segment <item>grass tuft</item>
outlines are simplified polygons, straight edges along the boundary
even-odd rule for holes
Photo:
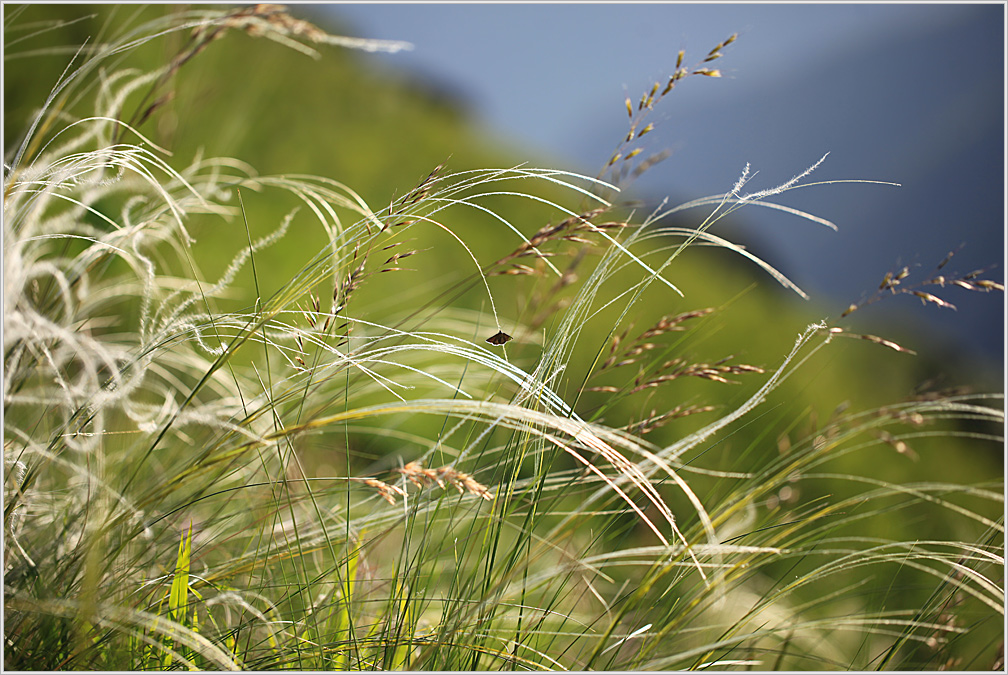
[[[634,218],[614,199],[626,182],[659,161],[643,153],[648,114],[687,76],[720,74],[704,65],[721,57],[734,34],[689,68],[680,52],[672,75],[626,105],[631,127],[599,177],[521,166],[493,170],[438,167],[375,210],[355,190],[331,178],[259,174],[237,159],[175,158],[140,132],[164,111],[187,64],[237,30],[318,57],[310,44],[395,50],[405,45],[336,37],[272,4],[229,10],[196,8],[115,30],[78,49],[4,167],[4,666],[13,669],[565,670],[989,668],[1003,663],[1003,482],[960,471],[1003,447],[1004,409],[1001,393],[933,393],[882,406],[843,404],[824,422],[785,388],[848,337],[911,353],[887,338],[857,334],[823,321],[810,324],[769,363],[750,358],[744,334],[725,350],[713,338],[729,305],[682,307],[681,255],[704,246],[736,254],[797,295],[805,293],[766,262],[709,230],[741,206],[760,205],[831,223],[768,201],[805,184],[824,159],[774,188],[744,194],[749,168],[730,191]],[[902,293],[947,308],[933,287],[1004,291],[980,273],[938,274],[911,286],[908,267],[887,275],[877,291],[847,311]],[[150,74],[123,66],[126,55],[174,35],[175,50]],[[204,251],[199,235],[210,227],[233,233],[230,250]],[[299,204],[274,220],[259,198]],[[671,219],[695,208],[708,211],[697,226]],[[272,267],[296,255],[298,270],[281,278]],[[308,249],[304,233],[313,227],[324,242]]]

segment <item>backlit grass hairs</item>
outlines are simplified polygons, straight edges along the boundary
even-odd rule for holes
[[[925,667],[995,650],[986,628],[1003,619],[1001,486],[923,480],[904,484],[849,472],[841,462],[858,454],[927,455],[930,443],[997,444],[1004,424],[999,395],[942,397],[838,415],[807,433],[790,421],[760,429],[740,444],[774,451],[747,468],[707,461],[714,437],[763,406],[770,394],[844,330],[819,321],[798,334],[789,353],[771,366],[666,353],[667,341],[710,318],[708,308],[668,312],[634,330],[648,288],[679,298],[668,272],[686,247],[703,242],[740,255],[798,294],[802,291],[771,266],[708,231],[726,212],[782,194],[798,187],[819,164],[772,189],[742,195],[749,172],[728,192],[652,213],[640,225],[614,215],[615,184],[569,172],[526,167],[452,171],[441,165],[385,208],[372,209],[354,190],[331,178],[259,175],[242,161],[198,158],[179,169],[138,128],[171,97],[170,78],[232,28],[306,51],[306,42],[394,49],[402,43],[341,41],[269,4],[228,10],[198,8],[147,23],[79,52],[4,168],[4,497],[5,665],[15,669],[408,669],[655,669],[749,667]],[[462,273],[451,292],[473,291],[490,311],[454,307],[422,284],[376,301],[368,289],[427,263],[420,238],[445,233]],[[690,380],[725,386],[736,379],[759,380],[729,409],[655,397],[633,419],[610,423],[604,416],[618,404]],[[272,294],[262,293],[263,257],[306,220],[325,234],[325,244]],[[228,219],[245,235],[213,279],[198,269],[189,225],[197,218]],[[863,534],[869,527],[922,508],[965,524],[955,537]],[[115,74],[128,49],[173,32],[189,36],[177,53],[153,75]],[[302,205],[256,238],[241,195],[259,191],[292,194]],[[489,222],[501,247],[486,259],[449,225],[449,211]],[[555,222],[522,227],[486,204],[504,198],[537,203]],[[506,316],[493,292],[530,282],[529,322]],[[681,55],[668,82],[643,96],[625,143],[644,136],[643,115],[683,77]],[[717,418],[672,440],[660,438],[663,424],[704,411]],[[665,224],[671,213],[707,208],[697,227]],[[598,350],[586,373],[576,373],[575,348],[586,343]],[[75,120],[68,111],[94,94],[95,114]],[[638,151],[608,163],[622,178]],[[996,290],[968,275],[951,277],[976,290]],[[852,494],[816,496],[820,480]],[[587,415],[579,403],[587,394],[606,397]],[[145,93],[124,113],[130,91]],[[883,292],[907,277],[896,272]]]

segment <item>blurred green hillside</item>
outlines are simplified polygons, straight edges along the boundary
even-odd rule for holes
[[[549,159],[484,132],[459,103],[397,73],[377,67],[367,54],[322,46],[319,60],[233,30],[180,68],[170,84],[173,97],[137,128],[172,154],[168,163],[181,170],[197,157],[231,157],[249,165],[260,175],[313,174],[345,183],[377,212],[408,192],[444,161],[447,173],[490,167],[549,166]],[[664,316],[715,307],[716,311],[667,341],[668,356],[713,364],[724,358],[774,371],[807,324],[838,314],[844,308],[824,308],[789,293],[750,264],[725,251],[695,249],[681,256],[663,275],[685,294],[681,298],[657,283],[621,327],[636,336]],[[713,469],[741,469],[753,454],[785,452],[790,439],[810,434],[840,406],[864,410],[908,399],[928,380],[937,379],[943,387],[974,382],[974,375],[957,364],[938,363],[928,358],[927,337],[894,325],[881,335],[921,353],[912,357],[863,340],[838,340],[814,356],[755,413],[757,424],[744,420],[703,459]],[[171,11],[168,6],[4,5],[5,20],[26,27],[55,17],[66,21],[60,30],[9,32],[5,52],[5,153],[9,159],[29,121],[85,37],[99,42],[109,24],[120,33],[152,13]],[[450,315],[446,304],[486,311],[486,295],[467,253],[443,231],[414,228],[409,271],[374,278],[354,301],[368,306],[389,307],[388,325]],[[613,402],[605,392],[577,393],[598,354],[604,359],[613,335],[608,331],[623,308],[616,302],[589,321],[559,392],[586,418],[604,407],[607,421],[615,426],[678,405],[732,409],[754,393],[766,376],[742,375],[734,385],[687,377]],[[915,459],[882,446],[866,468],[863,453],[845,459],[839,470],[905,480],[934,476],[936,465],[944,480],[983,480],[1002,475],[1002,458],[998,448],[964,450],[922,438]],[[260,293],[267,298],[326,245],[329,239],[303,204],[284,238],[258,255]],[[204,279],[216,279],[248,240],[238,209],[227,219],[205,216],[186,224],[196,240],[192,253]],[[446,211],[441,223],[467,243],[484,266],[513,250],[521,242],[487,214],[462,209]],[[528,321],[540,309],[524,278],[499,275],[490,279],[505,330]],[[267,189],[242,194],[252,238],[270,234],[298,204],[286,194]],[[523,199],[501,197],[486,204],[528,235],[563,216],[555,210]],[[151,69],[178,53],[184,34],[174,34],[124,55],[117,67]],[[543,334],[516,333],[507,353],[512,361],[530,369],[541,352]],[[674,420],[647,437],[666,445],[713,419],[710,411]],[[542,195],[577,211],[585,206],[569,192],[542,189]],[[72,98],[64,103],[69,119],[96,113],[85,101]],[[250,278],[246,296],[223,299],[220,306],[250,307],[257,298]],[[703,96],[706,87],[732,84],[705,80],[675,92],[674,96]],[[361,462],[378,461],[386,448],[362,448]],[[126,119],[146,92],[136,91],[123,105]],[[691,211],[681,225],[697,226],[705,214]],[[497,330],[488,319],[485,335],[462,335],[478,341]],[[612,129],[614,148],[627,130]]]

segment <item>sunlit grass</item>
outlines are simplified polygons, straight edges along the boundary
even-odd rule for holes
[[[768,400],[782,383],[851,334],[826,322],[812,324],[781,346],[778,362],[757,366],[726,357],[700,362],[677,350],[677,339],[716,312],[702,307],[632,327],[651,296],[682,296],[670,274],[685,248],[706,244],[743,256],[774,283],[804,295],[784,274],[708,230],[729,212],[799,187],[818,163],[775,188],[744,195],[747,171],[729,192],[634,219],[619,214],[616,183],[650,161],[632,148],[651,106],[689,74],[716,75],[706,66],[687,68],[628,108],[632,128],[602,178],[528,167],[454,171],[443,165],[378,208],[338,180],[298,175],[262,176],[240,161],[199,159],[179,169],[139,129],[182,64],[232,28],[302,46],[332,39],[268,5],[229,11],[202,9],[156,22],[85,51],[56,89],[4,171],[4,254],[5,666],[14,669],[681,669],[989,668],[996,663],[1003,624],[1003,484],[998,476],[981,485],[942,478],[948,442],[986,452],[1004,442],[1001,394],[940,395],[864,410],[854,405],[817,424],[768,414]],[[744,378],[754,388],[727,408],[655,396],[629,420],[624,403],[686,377],[723,385]],[[166,30],[191,39],[159,73],[106,75],[99,68]],[[326,246],[300,251],[299,271],[274,290],[262,284],[274,244],[309,225],[325,232]],[[214,277],[200,271],[192,220],[241,224]],[[255,238],[250,195],[292,195],[302,206]],[[935,468],[913,480],[861,471],[883,452]],[[481,219],[497,249],[490,255],[446,223],[455,212]],[[534,203],[554,214],[548,224],[520,222],[487,205],[503,199]],[[650,441],[649,432],[675,419],[717,412],[674,441]],[[70,120],[61,102],[97,93],[94,115]],[[451,254],[453,269],[440,269],[423,255],[432,241]],[[706,208],[695,228],[666,223],[672,213]],[[530,311],[517,317],[504,297],[520,287]],[[752,424],[733,450],[717,445]],[[955,535],[927,525],[955,522]],[[487,343],[499,331],[515,341]]]

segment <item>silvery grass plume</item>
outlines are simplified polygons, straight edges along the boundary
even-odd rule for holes
[[[929,420],[962,419],[1003,426],[1002,411],[981,395],[924,399],[880,410],[839,414],[811,432],[782,434],[772,457],[747,470],[702,465],[687,455],[764,405],[772,391],[842,333],[825,322],[809,326],[774,367],[663,357],[660,341],[714,310],[668,315],[634,336],[622,328],[650,289],[679,297],[668,271],[688,245],[709,244],[740,255],[801,296],[802,291],[775,268],[708,231],[727,212],[795,189],[814,167],[773,189],[742,195],[748,171],[730,192],[651,214],[640,226],[614,214],[615,185],[569,172],[524,167],[449,172],[442,164],[389,205],[374,209],[338,180],[302,176],[262,176],[238,160],[196,158],[181,169],[138,129],[164,101],[168,79],[231,29],[312,51],[307,43],[394,49],[403,45],[339,40],[271,4],[231,10],[196,9],[81,50],[4,169],[5,640],[9,666],[28,668],[380,669],[855,667],[937,662],[970,621],[1002,616],[1003,523],[989,515],[996,485],[900,484],[832,468],[838,458],[888,448],[904,456],[926,440]],[[647,441],[645,430],[704,408],[679,401],[623,426],[580,411],[577,398],[587,390],[612,395],[605,406],[685,377],[725,384],[740,376],[760,379],[754,394],[671,444]],[[954,514],[982,533],[964,541],[860,536],[862,521],[923,504]],[[452,306],[434,287],[382,292],[409,264],[424,265],[423,239],[433,232],[449,243],[463,278],[447,290],[479,297],[481,309]],[[327,242],[274,292],[260,289],[264,259],[297,227],[320,228]],[[133,47],[177,30],[189,37],[176,56],[154,74],[100,70]],[[210,278],[198,267],[193,222],[237,223],[245,238]],[[896,569],[916,571],[933,594],[915,607],[863,602],[859,595],[875,573],[896,580]],[[599,318],[612,323],[592,370],[607,375],[640,367],[623,388],[576,373],[575,351]],[[253,238],[246,195],[288,193],[301,202],[265,235]],[[558,221],[531,229],[487,205],[503,199],[536,202]],[[488,258],[452,226],[453,213],[486,224],[505,245]],[[530,282],[538,314],[522,324],[500,300],[507,283]],[[802,499],[802,489],[830,477],[856,486],[850,496]],[[94,114],[74,120],[63,103],[92,91],[98,100]],[[705,206],[711,210],[697,228],[665,224],[672,213]],[[389,450],[362,470],[354,449],[369,442]],[[642,115],[684,75],[641,99]],[[980,443],[997,435],[986,431],[967,433]],[[486,344],[496,331],[516,338]],[[129,93],[146,92],[134,110]]]

